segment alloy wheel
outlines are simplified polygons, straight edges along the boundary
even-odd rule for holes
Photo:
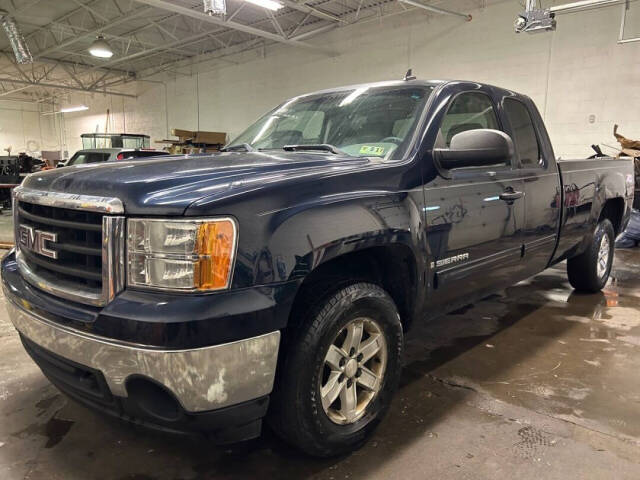
[[[387,345],[382,329],[375,320],[365,317],[360,317],[352,320],[340,331],[329,347],[324,359],[323,370],[320,380],[320,395],[323,409],[331,421],[341,425],[354,423],[361,418],[382,387],[387,361]]]
[[[602,236],[598,252],[597,265],[597,272],[598,278],[603,278],[606,273],[609,261],[610,251],[610,242],[607,234]]]

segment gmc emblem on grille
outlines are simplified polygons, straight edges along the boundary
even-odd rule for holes
[[[58,257],[58,252],[48,248],[46,242],[56,242],[58,235],[54,233],[38,230],[26,225],[19,225],[18,232],[18,241],[21,248],[25,248],[39,254],[50,258],[57,259]]]

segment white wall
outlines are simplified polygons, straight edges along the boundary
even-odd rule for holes
[[[100,95],[83,100],[92,107],[88,113],[65,114],[66,132],[70,151],[79,147],[79,133],[103,131],[106,108],[112,109],[112,130],[151,134],[153,140],[166,138],[168,128],[178,128],[225,131],[232,137],[267,110],[291,96],[319,89],[346,84],[400,78],[409,66],[421,78],[447,78],[468,79],[491,83],[530,95],[536,102],[547,123],[557,154],[564,157],[589,155],[591,143],[616,144],[611,134],[614,122],[620,123],[622,134],[640,139],[640,43],[616,44],[622,7],[618,6],[559,16],[557,32],[533,35],[513,33],[513,20],[521,8],[518,1],[511,0],[472,12],[474,21],[467,23],[455,17],[431,17],[416,11],[374,22],[338,29],[306,41],[337,51],[338,55],[332,57],[300,49],[277,45],[267,48],[263,58],[262,52],[246,52],[234,58],[238,65],[223,63],[198,65],[200,72],[166,79],[164,85],[142,82],[137,85],[138,99],[106,98]],[[0,108],[0,128],[5,114]],[[589,115],[595,115],[595,123],[589,123]],[[0,129],[0,148],[4,141]]]
[[[10,147],[12,154],[28,151],[33,152],[38,152],[42,150],[57,150],[60,142],[59,128],[53,116],[40,115],[38,104],[1,100],[0,105],[0,155],[7,155],[6,149]]]

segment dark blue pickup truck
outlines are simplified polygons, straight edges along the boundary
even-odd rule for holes
[[[566,260],[571,286],[590,293],[602,289],[610,274],[615,236],[624,229],[630,214],[634,183],[631,160],[607,158],[557,162],[540,115],[528,96],[476,82],[405,80],[333,89],[292,98],[262,117],[220,153],[69,167],[30,175],[14,195],[16,248],[2,260],[2,280],[10,316],[27,350],[53,384],[79,402],[115,416],[168,431],[200,432],[221,443],[259,436],[264,418],[288,441],[312,455],[327,456],[360,446],[388,410],[400,376],[403,334],[412,324],[443,314]]]

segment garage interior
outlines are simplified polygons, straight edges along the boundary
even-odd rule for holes
[[[408,69],[420,80],[463,79],[499,86],[531,97],[539,110],[558,158],[586,158],[594,155],[594,144],[607,156],[640,157],[640,108],[640,3],[636,0],[555,1],[463,0],[0,0],[0,237],[3,256],[15,244],[10,192],[29,175],[64,164],[80,150],[113,147],[116,156],[121,148],[185,155],[214,154],[262,115],[291,97],[341,86],[403,79]],[[5,308],[0,309],[0,479],[150,479],[305,478],[322,479],[461,478],[640,479],[640,383],[635,380],[640,367],[640,234],[634,209],[624,248],[617,248],[610,278],[600,293],[585,294],[572,290],[564,263],[429,322],[417,322],[406,335],[401,378],[387,415],[363,447],[349,454],[316,459],[294,449],[266,427],[258,439],[218,446],[202,438],[158,433],[106,417],[72,401],[53,386],[27,354]]]

